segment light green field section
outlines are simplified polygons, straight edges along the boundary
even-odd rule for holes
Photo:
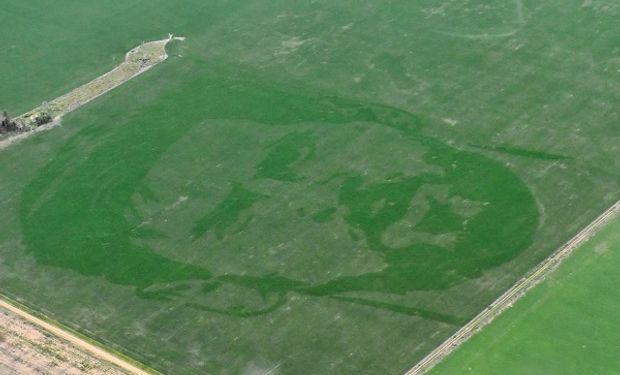
[[[538,286],[490,325],[471,339],[434,369],[429,375],[468,374],[476,375],[491,374],[532,374],[537,375],[620,374],[620,292],[618,288],[620,281],[620,219],[616,219],[612,223],[564,262],[557,271],[542,284]]]
[[[60,1],[52,8],[46,2],[7,0],[0,15],[0,32],[10,36],[0,60],[0,107],[20,114],[94,79],[122,62],[125,52],[144,41],[160,40],[172,32],[188,40],[168,46],[168,60],[65,117],[61,126],[0,151],[0,292],[163,372],[178,374],[401,374],[615,201],[620,183],[619,129],[620,41],[616,36],[620,7],[611,1],[576,2],[434,1],[356,1],[292,3],[288,1]]]

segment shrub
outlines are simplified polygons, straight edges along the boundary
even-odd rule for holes
[[[52,121],[52,118],[50,114],[45,112],[40,112],[42,113],[37,114],[34,120],[37,126],[39,126],[43,125]]]

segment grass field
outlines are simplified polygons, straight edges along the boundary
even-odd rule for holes
[[[620,261],[620,219],[616,219],[608,227],[580,249],[561,266],[559,270],[483,331],[464,345],[433,370],[429,375],[456,374],[563,374],[620,374],[620,360],[618,356],[620,341],[620,293],[617,288],[620,283],[620,275],[617,271]]]
[[[57,2],[53,9],[44,1],[5,1],[0,30],[11,37],[0,59],[0,107],[20,114],[97,77],[120,63],[128,50],[146,40],[159,40],[171,33],[188,37],[168,47],[169,60],[64,118],[62,126],[0,152],[0,290],[11,297],[162,372],[230,374],[280,373],[397,374],[405,371],[617,199],[620,174],[618,111],[620,64],[616,23],[620,8],[613,1],[573,2],[427,1],[308,3],[232,1]]]

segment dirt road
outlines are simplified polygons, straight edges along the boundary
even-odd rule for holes
[[[151,375],[153,374],[137,367],[128,361],[101,348],[60,327],[43,320],[18,307],[17,307],[3,299],[0,299],[0,309],[6,310],[44,330],[68,342],[79,349],[92,355],[98,359],[112,364],[116,366],[130,374],[141,375]],[[124,374],[120,370],[116,370],[111,366],[102,365],[109,368],[104,371],[100,371],[95,373],[116,374]],[[53,356],[67,358],[67,351],[63,353],[54,354]],[[25,366],[36,367],[36,363],[26,363]],[[9,327],[9,323],[5,322],[4,326]],[[11,318],[5,316],[4,319],[7,320]],[[8,333],[4,332],[5,336]]]

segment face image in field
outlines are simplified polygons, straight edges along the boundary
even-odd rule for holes
[[[111,283],[135,287],[138,297],[177,301],[193,308],[234,316],[254,316],[274,311],[296,295],[331,298],[454,323],[463,321],[381,299],[385,296],[404,296],[409,291],[445,289],[482,275],[484,271],[505,263],[527,249],[538,226],[536,202],[523,182],[501,163],[474,152],[465,151],[424,135],[425,120],[394,108],[333,97],[298,95],[243,83],[232,86],[209,86],[217,91],[201,103],[200,118],[209,118],[198,125],[155,127],[142,134],[145,123],[118,126],[110,136],[99,138],[97,132],[85,129],[72,138],[23,193],[22,216],[25,243],[38,262],[105,279]],[[268,111],[246,104],[257,102],[266,103]]]

